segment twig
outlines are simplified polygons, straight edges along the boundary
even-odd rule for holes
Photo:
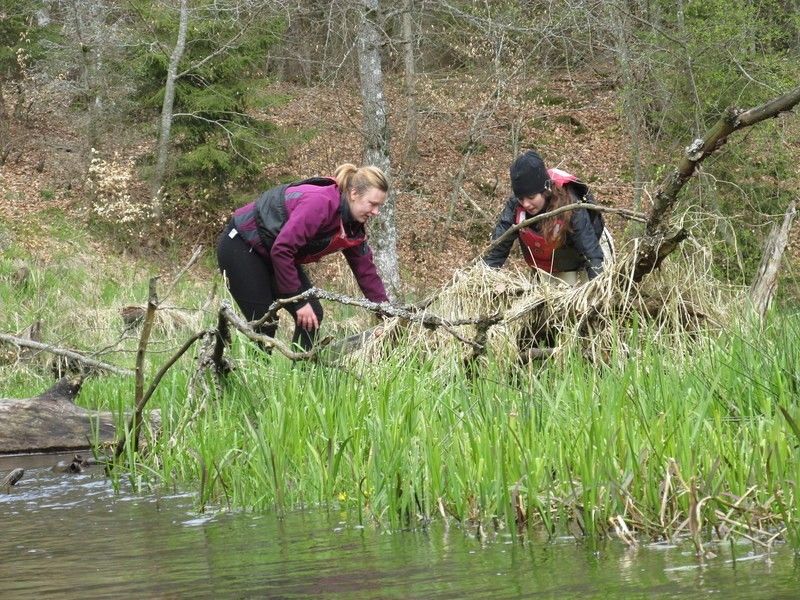
[[[627,209],[599,206],[593,203],[582,202],[567,205],[547,212],[536,215],[512,226],[494,241],[483,251],[479,253],[472,263],[475,264],[481,261],[486,254],[515,234],[521,229],[553,216],[563,213],[583,208],[599,212],[604,212],[622,215],[627,218],[639,222],[646,223],[647,221],[643,214]]]
[[[130,370],[92,359],[86,357],[73,350],[64,349],[34,341],[5,334],[0,333],[0,341],[7,342],[18,346],[25,347],[48,352],[55,355],[66,357],[86,365],[88,367],[99,369],[120,375],[129,376],[135,373]]]
[[[202,253],[203,247],[199,245],[195,247],[191,256],[187,262],[175,276],[169,285],[166,292],[162,296],[161,302],[163,303],[170,295],[181,278],[198,260]]]

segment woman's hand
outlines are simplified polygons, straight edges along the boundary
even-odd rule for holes
[[[296,311],[296,322],[299,327],[309,331],[317,329],[319,326],[319,321],[310,303],[306,303]]]

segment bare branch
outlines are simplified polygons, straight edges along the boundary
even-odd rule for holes
[[[618,214],[630,220],[645,223],[646,219],[643,214],[627,209],[599,206],[593,203],[573,203],[548,212],[536,215],[519,223],[512,226],[493,242],[473,260],[473,265],[483,259],[482,258],[487,253],[502,243],[522,229],[552,216],[571,211],[583,208],[599,212]]]
[[[764,104],[745,111],[733,108],[728,108],[718,122],[706,133],[705,137],[696,139],[686,149],[685,156],[674,171],[665,178],[655,195],[655,201],[647,221],[647,233],[652,236],[660,229],[664,221],[671,212],[677,200],[677,195],[702,161],[727,141],[727,137],[733,132],[790,110],[800,102],[800,85],[789,92],[769,101]]]
[[[110,372],[115,374],[127,376],[134,375],[133,371],[89,358],[73,350],[65,349],[42,343],[6,334],[0,333],[0,340],[21,347],[26,347],[65,357],[85,365],[91,368]]]

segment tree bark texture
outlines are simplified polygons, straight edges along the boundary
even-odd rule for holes
[[[776,223],[768,237],[761,263],[750,289],[750,298],[761,319],[763,319],[773,299],[775,294],[781,261],[789,240],[789,235],[796,213],[796,201],[792,201],[789,206],[784,216],[782,223]]]
[[[67,451],[90,449],[96,431],[98,442],[112,442],[115,434],[114,420],[110,412],[96,413],[75,405],[74,400],[82,384],[82,378],[63,378],[47,391],[39,396],[25,399],[0,399],[0,454]]]
[[[391,181],[391,166],[389,148],[389,135],[386,102],[383,87],[383,76],[380,51],[381,41],[377,20],[380,10],[378,0],[360,0],[360,7],[362,12],[357,34],[358,57],[364,120],[364,130],[366,145],[364,162],[381,168]],[[390,189],[380,215],[373,224],[373,235],[370,242],[374,250],[375,263],[387,288],[390,298],[395,300],[400,292],[400,279],[397,255],[397,234],[395,210],[395,193],[390,183]]]
[[[175,94],[175,85],[177,77],[177,69],[184,52],[188,25],[188,7],[187,0],[180,0],[179,26],[177,40],[170,58],[165,85],[164,97],[162,106],[157,159],[153,185],[153,194],[160,197],[164,181],[169,152],[169,144]],[[155,203],[156,217],[160,211],[160,202]]]
[[[406,159],[413,161],[418,157],[417,132],[418,115],[415,96],[416,76],[415,44],[413,10],[414,4],[413,0],[405,0],[402,17],[402,25],[404,65],[404,94],[406,98],[407,106],[406,131]]]

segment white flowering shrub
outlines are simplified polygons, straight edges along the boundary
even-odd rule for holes
[[[92,148],[92,158],[89,167],[87,185],[93,196],[91,210],[93,215],[106,223],[117,226],[123,226],[127,233],[140,236],[143,232],[140,226],[154,218],[154,201],[133,200],[132,189],[134,182],[134,165],[132,159],[121,159],[117,152],[111,160],[102,159],[97,150]]]

